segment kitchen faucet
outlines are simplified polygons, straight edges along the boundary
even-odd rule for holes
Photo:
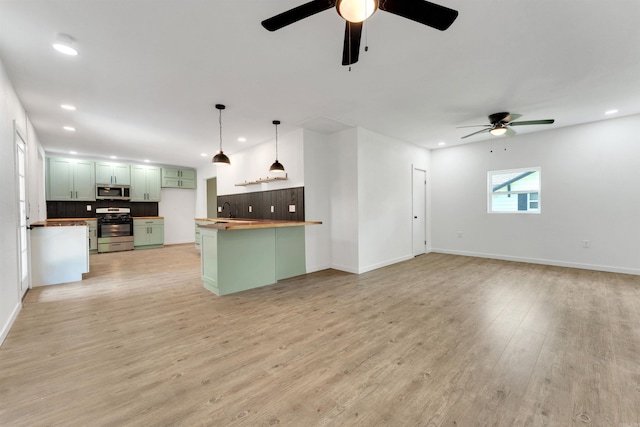
[[[225,206],[229,205],[229,213],[228,218],[233,218],[232,212],[231,209],[232,209],[231,204],[227,201],[226,200],[223,204],[221,211],[222,214],[224,211]]]

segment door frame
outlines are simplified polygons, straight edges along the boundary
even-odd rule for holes
[[[413,164],[411,169],[412,189],[412,252],[414,256],[418,256],[427,252],[427,171],[424,169],[416,167]],[[424,231],[424,235],[418,238],[425,243],[422,245],[417,244],[416,239],[416,221],[420,213],[422,218],[422,227]],[[424,202],[424,206],[415,207],[416,196],[419,192],[423,192],[420,196]],[[418,186],[416,184],[416,172],[422,173],[424,178],[423,184]],[[416,246],[421,246],[423,250],[416,250]]]
[[[19,297],[22,299],[31,287],[29,233],[28,234],[29,225],[29,191],[28,178],[29,174],[28,165],[28,147],[27,140],[19,129],[16,120],[13,120],[14,138],[14,171],[16,175],[16,187],[17,217],[16,241],[18,250],[18,274],[19,272],[18,289]],[[25,218],[22,218],[22,212],[20,208],[21,199],[20,182],[20,171],[21,167],[20,162],[19,149],[20,144],[23,148],[23,164],[24,180],[24,212]],[[26,247],[22,248],[23,237],[22,233],[24,233],[24,242]],[[26,252],[26,256],[22,257],[24,252]],[[24,219],[24,226],[22,222]]]

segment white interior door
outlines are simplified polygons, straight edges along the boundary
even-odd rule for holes
[[[415,256],[426,253],[426,224],[427,220],[426,215],[426,171],[424,170],[413,168],[413,183],[412,187],[413,195],[413,249],[413,255]]]
[[[16,152],[17,187],[19,210],[18,232],[19,258],[19,268],[20,274],[19,293],[22,298],[26,292],[30,284],[29,275],[28,236],[27,232],[28,222],[27,185],[26,156],[26,143],[16,128],[15,132]]]

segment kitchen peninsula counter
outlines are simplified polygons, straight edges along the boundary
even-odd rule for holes
[[[82,273],[89,273],[88,222],[89,218],[61,218],[35,222],[30,225],[32,286],[52,285],[82,280]]]
[[[196,218],[201,233],[201,270],[204,287],[215,294],[220,296],[273,284],[279,280],[307,273],[306,272],[305,239],[304,226],[322,224],[318,221],[294,221],[223,218]]]

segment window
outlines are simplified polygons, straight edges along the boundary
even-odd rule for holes
[[[496,171],[488,171],[488,213],[540,213],[541,172],[540,168],[528,168],[526,169],[520,169]]]

